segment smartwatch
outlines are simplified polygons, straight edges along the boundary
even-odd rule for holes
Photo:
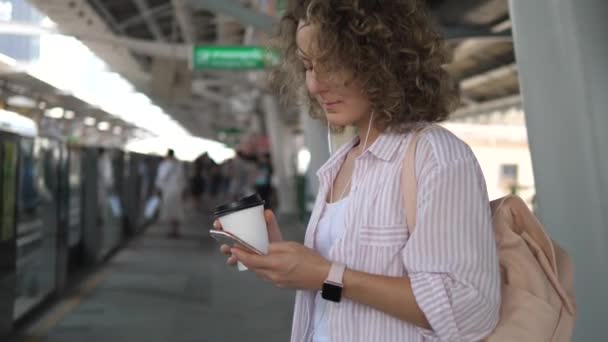
[[[323,285],[321,295],[323,299],[337,303],[341,301],[342,296],[343,284],[343,277],[345,270],[345,265],[343,264],[334,262],[331,266],[328,276]]]

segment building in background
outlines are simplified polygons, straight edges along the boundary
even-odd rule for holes
[[[449,122],[442,125],[469,145],[476,156],[485,177],[489,198],[492,200],[510,194],[518,194],[532,209],[535,195],[534,177],[530,152],[528,144],[526,128],[523,124],[519,125],[494,123],[469,123]]]
[[[0,53],[8,56],[22,63],[28,63],[38,60],[40,55],[40,37],[35,36],[0,34]],[[44,17],[35,9],[24,0],[0,0],[0,21],[13,21],[21,23],[33,24],[40,25]]]

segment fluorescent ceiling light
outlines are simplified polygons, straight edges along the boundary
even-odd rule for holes
[[[40,24],[42,27],[49,28],[54,28],[56,27],[56,23],[52,21],[49,17],[45,17],[41,22]]]
[[[309,150],[305,148],[303,148],[298,152],[297,159],[297,166],[298,174],[302,175],[306,173],[310,164],[311,159],[311,155]]]
[[[60,119],[64,117],[64,109],[60,107],[55,107],[45,111],[44,115],[48,117],[56,119]]]
[[[57,88],[72,92],[73,95],[92,105],[92,108],[101,110],[122,119],[130,124],[147,130],[148,134],[171,137],[178,137],[191,136],[181,125],[173,120],[155,103],[145,94],[137,91],[131,82],[120,74],[112,70],[86,46],[72,37],[57,35],[43,35],[41,39],[41,57],[39,62],[29,66],[29,71]],[[96,126],[97,120],[91,118],[86,121],[88,126]],[[67,68],[72,71],[67,76],[63,71]],[[53,25],[49,20],[45,20],[45,25]],[[64,59],[66,54],[72,56],[69,60]],[[122,127],[122,133],[127,130]]]
[[[75,116],[75,115],[74,111],[68,110],[64,112],[64,118],[68,120],[72,120]]]
[[[150,105],[148,109],[150,112],[155,114],[162,115],[164,114],[163,110],[158,106],[154,105]]]
[[[84,124],[88,126],[94,126],[96,122],[96,119],[92,117],[86,117],[84,120]]]
[[[98,130],[102,131],[106,131],[110,129],[110,124],[108,122],[104,121],[100,122],[99,122],[97,126]]]
[[[35,108],[38,106],[37,105],[36,101],[30,98],[20,95],[16,95],[8,98],[7,103],[11,106],[15,107],[28,108]]]
[[[144,94],[140,92],[137,92],[132,95],[133,100],[137,101],[141,104],[148,106],[149,106],[152,104],[150,99]]]

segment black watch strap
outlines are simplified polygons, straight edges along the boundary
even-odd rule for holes
[[[338,263],[332,263],[328,276],[323,285],[321,294],[324,299],[335,302],[339,302],[341,301],[343,286],[343,279],[344,273],[346,268],[344,264]]]

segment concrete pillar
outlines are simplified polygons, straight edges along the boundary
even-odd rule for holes
[[[348,126],[343,128],[343,130],[339,132],[332,132],[332,139],[331,137],[332,145],[332,152],[336,151],[349,141],[356,135],[358,134],[356,128],[352,126]],[[360,143],[363,144],[363,142]]]
[[[150,94],[153,98],[173,100],[186,99],[192,95],[192,72],[187,62],[183,61],[178,61],[171,58],[165,58],[157,57],[152,59],[151,72],[151,80],[149,86]]]
[[[297,205],[295,177],[295,163],[293,163],[297,151],[295,151],[295,143],[291,137],[289,128],[281,117],[280,107],[275,97],[269,95],[265,95],[262,100],[266,130],[269,136],[271,153],[274,172],[274,176],[277,180],[276,188],[278,197],[279,204],[278,213],[284,215],[293,215],[297,214]]]
[[[307,173],[308,190],[313,197],[317,194],[319,186],[318,179],[316,175],[317,170],[329,159],[329,153],[327,137],[327,127],[322,121],[311,118],[307,111],[303,110],[301,112],[301,120],[304,133],[304,142],[311,155],[311,159]]]
[[[319,184],[316,174],[317,170],[330,158],[328,138],[328,128],[326,123],[320,120],[311,118],[307,111],[303,110],[301,113],[301,119],[304,128],[305,144],[311,154],[311,160],[308,172],[309,183],[311,192],[313,196],[317,193]],[[355,127],[347,127],[340,133],[331,132],[332,153],[338,150],[341,146],[352,138],[356,133]]]
[[[518,63],[539,204],[539,215],[551,236],[566,248],[574,260],[576,293],[579,310],[574,341],[605,341],[607,336],[605,324],[608,313],[608,218],[608,82],[608,19],[608,3],[604,0],[538,0],[530,1],[510,0],[511,17],[513,22],[516,54]]]

